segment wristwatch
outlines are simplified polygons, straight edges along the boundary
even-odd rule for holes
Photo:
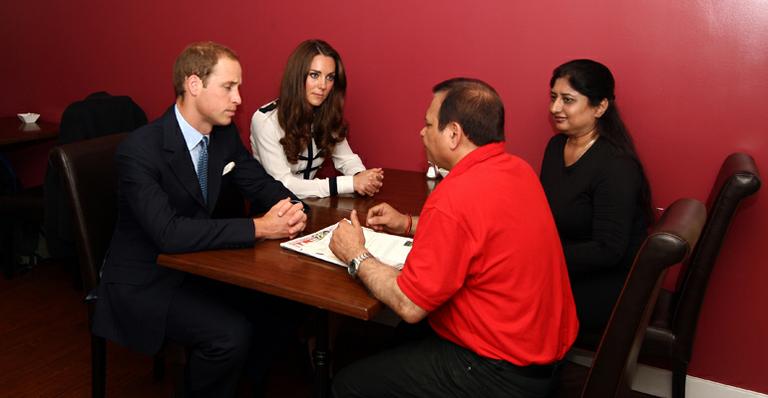
[[[348,265],[348,272],[351,276],[355,277],[358,271],[359,266],[363,261],[372,257],[372,255],[367,250],[362,253],[356,257],[351,260]]]

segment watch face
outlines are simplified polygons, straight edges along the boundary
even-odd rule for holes
[[[348,267],[348,271],[350,275],[354,276],[357,274],[359,265],[365,260],[371,257],[370,253],[367,251],[352,259],[349,263]]]

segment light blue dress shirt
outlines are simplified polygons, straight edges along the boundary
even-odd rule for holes
[[[198,169],[198,162],[201,149],[203,134],[190,125],[183,117],[180,112],[176,104],[174,108],[177,121],[179,125],[191,157],[196,173]],[[209,144],[210,146],[210,139]]]

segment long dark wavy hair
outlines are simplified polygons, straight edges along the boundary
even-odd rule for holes
[[[343,108],[347,81],[344,67],[338,52],[326,42],[321,40],[308,40],[301,43],[289,57],[281,83],[278,110],[278,120],[286,135],[280,141],[289,162],[296,163],[301,152],[306,149],[313,135],[318,149],[328,157],[336,144],[347,137],[348,126],[343,117]],[[317,54],[334,58],[336,71],[333,87],[324,102],[318,107],[313,107],[306,99],[306,80],[312,60]]]
[[[615,101],[615,80],[609,69],[601,63],[587,59],[577,59],[565,63],[554,69],[550,82],[551,89],[558,78],[565,78],[572,88],[588,98],[589,104],[594,107],[598,106],[604,98],[609,102],[607,110],[597,121],[597,131],[600,137],[606,141],[617,150],[620,154],[628,157],[635,161],[639,168],[642,180],[640,204],[643,209],[646,220],[649,226],[654,219],[651,201],[651,190],[643,167],[630,134],[620,116],[619,110]]]

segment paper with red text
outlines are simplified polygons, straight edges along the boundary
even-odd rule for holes
[[[413,239],[374,231],[368,228],[362,227],[365,238],[365,247],[372,255],[382,262],[401,270],[413,244]],[[281,247],[314,257],[324,261],[346,267],[347,265],[340,260],[331,252],[329,245],[332,234],[338,224],[334,224],[316,232],[281,243]]]

